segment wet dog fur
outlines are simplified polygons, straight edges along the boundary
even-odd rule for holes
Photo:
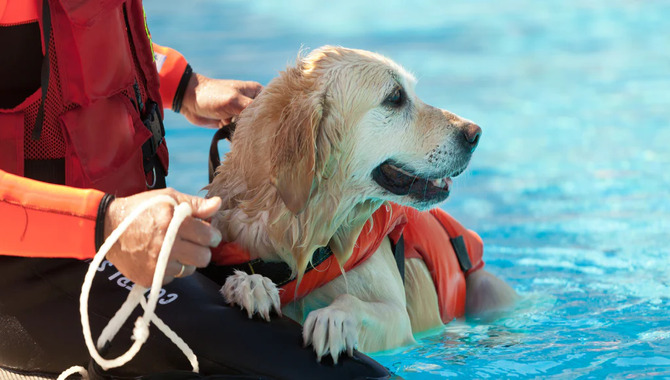
[[[388,201],[423,209],[432,207],[447,198],[451,177],[461,173],[467,166],[481,130],[473,123],[454,114],[423,103],[414,92],[415,78],[388,58],[366,51],[326,46],[298,58],[297,63],[272,80],[252,104],[240,115],[231,148],[208,189],[208,196],[220,196],[224,204],[212,223],[222,232],[224,241],[235,242],[250,252],[251,258],[286,262],[300,280],[316,248],[329,246],[340,264],[347,261],[363,226],[375,210]],[[336,360],[343,351],[351,353],[355,346],[367,353],[414,343],[413,333],[441,325],[435,289],[425,264],[419,259],[406,260],[406,286],[400,277],[388,238],[367,261],[300,300],[282,308],[285,314],[302,323],[305,343],[313,345],[318,357],[330,354]],[[273,309],[280,313],[277,289],[268,278],[239,272],[227,279],[222,291],[227,300],[267,319]],[[483,269],[467,278],[467,311],[474,313],[508,304],[514,297],[514,292],[503,282]],[[410,175],[423,180],[424,190],[412,188],[404,194],[392,183],[394,176]],[[386,181],[373,178],[379,171],[392,174]]]

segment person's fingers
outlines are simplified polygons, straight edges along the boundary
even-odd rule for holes
[[[192,275],[196,270],[195,266],[184,264],[177,261],[170,261],[167,266],[164,281],[164,283],[170,282],[172,279],[186,277]]]
[[[217,246],[221,240],[221,235],[219,231],[212,227],[209,223],[194,219],[194,218],[203,219],[210,219],[220,209],[222,201],[220,197],[205,198],[182,193],[170,188],[167,189],[157,190],[170,196],[175,199],[177,203],[186,203],[190,204],[192,210],[191,217],[186,217],[179,228],[178,237],[181,239],[190,241],[203,246]],[[166,224],[170,222],[171,217],[166,220]]]
[[[213,216],[218,211],[221,206],[221,200],[219,197],[205,198],[184,194],[175,191],[174,198],[179,203],[186,202],[190,203],[193,211],[192,216],[196,218],[207,219]]]
[[[182,108],[182,112],[192,124],[208,127],[215,127],[223,121],[225,125],[229,119],[240,114],[253,100],[262,91],[263,87],[260,83],[252,81],[222,80],[212,79],[196,74],[197,79],[192,86],[199,95],[197,96],[185,96]]]
[[[247,82],[243,82],[242,86],[240,88],[240,92],[244,95],[250,98],[255,98],[259,95],[263,88],[263,87],[260,83],[251,81],[245,81]]]
[[[235,111],[239,111],[235,114],[239,115],[245,108],[251,104],[254,99],[250,97],[243,95],[239,95],[237,98],[237,103],[238,109]]]
[[[188,121],[195,125],[212,128],[217,128],[219,121],[219,117],[213,117],[211,118],[193,114],[188,114],[184,114]]]
[[[197,218],[204,219],[208,219],[214,216],[216,212],[221,208],[222,202],[221,198],[217,197],[210,198],[206,199],[205,198],[197,197],[192,204],[193,208],[193,216]]]
[[[249,106],[257,95],[262,91],[263,87],[260,83],[249,81],[242,82],[234,82],[233,88],[236,93],[221,107],[217,107],[217,117],[222,120],[238,115],[248,106]]]
[[[229,118],[219,121],[218,126],[219,130],[221,128],[225,128],[227,127],[232,123],[233,119],[231,116],[230,118]]]
[[[253,101],[253,99],[240,93],[237,93],[232,97],[225,103],[218,106],[214,111],[214,115],[210,115],[222,120],[238,115]]]
[[[204,221],[190,217],[187,217],[180,226],[178,235],[181,239],[198,245],[204,247],[216,247],[220,242],[222,237],[220,232],[208,223]]]
[[[175,240],[175,242],[171,254],[170,259],[185,265],[196,267],[206,267],[209,263],[211,259],[211,252],[209,248],[201,246],[185,240]]]

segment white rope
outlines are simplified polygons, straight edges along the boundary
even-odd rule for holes
[[[87,370],[83,367],[79,366],[73,366],[68,369],[60,374],[57,380],[64,380],[68,377],[72,375],[77,373],[81,375],[83,379],[87,379],[89,378]]]
[[[172,342],[180,348],[191,364],[195,373],[200,372],[197,358],[188,345],[155,314],[155,310],[171,250],[177,235],[177,231],[184,219],[192,214],[192,209],[188,203],[178,204],[173,198],[166,195],[159,195],[144,202],[138,207],[112,232],[93,259],[85,276],[80,299],[80,310],[82,327],[86,345],[92,358],[105,370],[122,366],[134,357],[146,341],[149,335],[149,325],[152,321]],[[168,227],[157,261],[148,301],[145,301],[143,296],[147,289],[138,285],[134,285],[125,302],[103,330],[97,342],[97,347],[93,344],[88,313],[88,299],[94,276],[107,253],[129,226],[140,214],[159,203],[168,203],[175,206],[173,217]],[[98,352],[107,342],[113,339],[139,302],[143,306],[144,314],[137,318],[133,332],[134,343],[125,353],[114,359],[105,359]],[[59,375],[58,380],[63,380],[72,374],[79,373],[87,379],[88,375],[85,368],[78,366],[74,366]]]
[[[96,346],[98,350],[101,350],[108,341],[111,341],[118,332],[119,327],[127,320],[132,312],[136,308],[139,303],[139,299],[143,298],[144,288],[140,286],[135,286],[131,289],[130,293],[120,308],[110,320],[99,336]]]

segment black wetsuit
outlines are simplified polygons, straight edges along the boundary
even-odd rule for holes
[[[300,325],[289,319],[275,316],[269,323],[257,318],[251,319],[238,308],[225,305],[215,283],[198,272],[189,277],[176,280],[165,286],[155,313],[190,346],[198,357],[201,373],[205,375],[218,374],[212,378],[228,378],[222,375],[234,375],[251,378],[286,379],[368,379],[389,378],[388,370],[364,355],[356,352],[353,358],[344,355],[336,366],[328,356],[318,363],[312,347],[303,348]],[[88,366],[92,374],[102,375],[103,371],[95,367],[84,344],[79,312],[79,295],[88,263],[76,260],[0,257],[0,368],[48,374],[58,373],[74,365]],[[156,328],[152,325],[149,339],[134,359],[124,366],[104,373],[104,377],[135,378],[140,374],[151,375],[155,378],[188,379],[198,377],[190,372],[190,365],[183,353]],[[106,261],[97,273],[91,291],[89,311],[94,341],[128,295],[130,282]],[[103,355],[109,358],[116,357],[127,350],[131,343],[133,323],[142,310],[137,308]]]

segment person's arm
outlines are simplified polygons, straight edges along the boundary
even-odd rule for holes
[[[90,189],[78,189],[64,186],[49,184],[13,175],[0,170],[0,255],[36,257],[53,257],[84,259],[93,257],[96,251],[95,238],[96,224],[98,220],[98,210],[105,193]]]
[[[173,109],[176,113],[180,111],[183,98],[183,94],[192,75],[192,69],[183,55],[176,50],[171,48],[152,43],[156,67],[159,75],[160,87],[160,93],[162,101],[162,107],[165,109]]]
[[[97,190],[76,188],[45,183],[10,174],[0,170],[0,255],[51,258],[68,258],[83,259],[92,258],[99,247],[117,226],[137,207],[146,200],[159,194],[168,195],[179,203],[186,202],[193,208],[192,216],[186,218],[179,229],[170,256],[165,279],[166,284],[175,277],[193,274],[196,267],[205,267],[211,259],[210,247],[215,247],[221,242],[221,233],[206,222],[219,208],[222,202],[218,197],[206,199],[180,193],[172,189],[156,190],[116,199]],[[141,215],[126,231],[108,253],[107,257],[126,277],[143,286],[150,286],[160,249],[173,213],[172,207],[167,204],[159,204]]]
[[[163,108],[172,110],[184,115],[188,121],[195,125],[218,128],[230,123],[233,117],[239,115],[252,101],[259,94],[263,87],[258,82],[209,78],[193,71],[185,58],[176,50],[153,43],[156,65],[159,73],[160,87]]]

